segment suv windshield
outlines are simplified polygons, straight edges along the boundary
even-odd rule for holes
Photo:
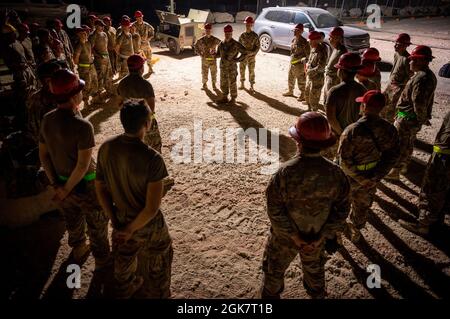
[[[311,18],[314,22],[317,28],[329,28],[343,25],[342,22],[332,15],[328,13],[309,11],[308,13]]]

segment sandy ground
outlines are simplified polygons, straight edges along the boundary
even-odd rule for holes
[[[284,51],[258,54],[256,70],[257,76],[256,95],[240,90],[237,105],[217,105],[215,92],[201,91],[200,60],[190,49],[175,57],[170,55],[166,49],[155,48],[153,56],[161,58],[154,68],[157,73],[150,78],[157,96],[157,115],[163,140],[163,154],[170,173],[177,183],[163,200],[162,208],[171,232],[175,252],[172,273],[172,292],[174,298],[253,298],[257,296],[262,276],[261,265],[263,251],[269,227],[264,195],[269,176],[260,173],[261,163],[233,164],[177,164],[172,161],[170,153],[176,142],[171,139],[171,132],[178,128],[186,128],[193,134],[194,121],[202,121],[203,128],[217,128],[224,131],[228,128],[261,128],[275,134],[279,130],[281,160],[285,160],[295,154],[295,145],[288,136],[287,129],[307,107],[294,99],[282,97],[281,93],[287,88],[288,56]],[[343,249],[329,257],[326,267],[326,276],[329,298],[445,298],[450,296],[450,245],[447,227],[432,238],[423,239],[401,228],[396,221],[400,218],[410,219],[417,214],[416,203],[421,178],[430,150],[430,146],[449,104],[449,79],[438,78],[438,83],[431,127],[425,127],[419,134],[420,141],[414,155],[417,159],[411,165],[410,173],[397,184],[382,182],[370,215],[370,222],[363,231],[364,239],[356,246],[345,239]],[[94,261],[90,256],[82,267],[82,289],[70,290],[65,287],[67,259],[70,252],[63,223],[57,212],[43,216],[36,224],[16,230],[1,230],[0,244],[8,259],[3,263],[1,298],[73,298],[98,297],[102,292],[93,273]],[[450,60],[450,35],[444,32],[434,39],[435,31],[449,25],[449,19],[422,19],[419,28],[411,22],[401,24],[401,31],[411,32],[414,43],[431,43],[435,57],[431,67],[436,73],[441,66]],[[115,100],[85,114],[95,126],[97,145],[111,136],[122,132]],[[393,55],[393,39],[400,25],[386,23],[380,31],[371,32],[372,44],[380,50],[382,58],[383,81],[386,80]],[[308,298],[301,284],[302,272],[298,258],[287,271],[284,298]],[[367,274],[366,269],[370,263],[381,266],[382,287],[370,290],[366,285]],[[219,33],[221,26],[216,26],[215,31]]]

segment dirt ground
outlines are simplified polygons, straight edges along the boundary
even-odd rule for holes
[[[177,128],[187,128],[191,133],[194,129],[194,120],[202,122],[205,128],[262,128],[270,132],[280,131],[280,157],[283,162],[295,153],[295,143],[288,137],[287,129],[307,107],[293,98],[282,97],[282,92],[287,89],[288,52],[258,53],[256,69],[256,93],[252,95],[247,91],[239,91],[237,106],[217,105],[215,91],[201,91],[200,59],[187,49],[179,56],[171,56],[166,49],[154,47],[154,56],[161,58],[154,67],[156,74],[150,78],[157,96],[157,115],[163,140],[163,154],[170,173],[177,183],[163,200],[162,209],[173,237],[174,255],[172,274],[172,293],[174,298],[253,298],[257,296],[262,276],[261,261],[269,226],[266,210],[264,191],[270,176],[259,173],[262,163],[234,164],[175,164],[171,158],[170,152],[176,141],[171,139],[171,132]],[[424,166],[430,154],[431,145],[445,113],[449,110],[450,79],[438,78],[432,125],[421,130],[410,173],[395,184],[384,182],[379,187],[370,217],[370,222],[363,231],[364,238],[357,246],[346,240],[343,249],[329,257],[326,266],[328,298],[448,298],[450,294],[450,261],[449,220],[447,215],[446,227],[432,238],[424,239],[401,228],[396,221],[400,218],[410,219],[417,214],[416,203]],[[69,290],[65,287],[67,259],[70,252],[63,223],[58,213],[44,215],[36,224],[15,230],[3,229],[0,233],[0,246],[8,258],[2,266],[2,298],[72,298],[99,297],[102,289],[93,273],[94,264],[92,256],[83,264],[81,289]],[[385,84],[393,57],[393,39],[398,31],[410,32],[414,44],[431,44],[435,58],[430,67],[436,74],[441,66],[450,60],[450,19],[433,18],[387,22],[381,30],[371,31],[371,44],[379,49],[383,60],[380,65]],[[85,113],[95,127],[97,147],[110,136],[121,133],[117,103],[111,101],[105,105]],[[302,286],[302,272],[298,259],[290,265],[286,275],[284,298],[308,298]],[[366,266],[376,264],[381,267],[382,288],[368,289]],[[215,26],[215,32],[219,34],[222,26]]]

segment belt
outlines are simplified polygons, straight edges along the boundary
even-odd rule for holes
[[[378,163],[378,161],[373,161],[375,162],[371,162],[366,164],[358,165],[356,166],[357,170],[361,171],[365,171],[370,170],[374,168],[375,168]]]
[[[442,149],[438,146],[434,145],[436,146],[433,146],[433,151],[438,154],[441,154],[450,155],[450,149]]]
[[[105,57],[109,56],[109,53],[100,53],[101,56]]]
[[[119,54],[119,56],[123,59],[127,59],[130,57],[122,54]]]
[[[91,181],[95,180],[96,176],[96,172],[92,172],[88,174],[83,177],[83,180],[88,181],[88,182]],[[64,182],[68,180],[69,178],[64,176],[58,175],[59,179]]]
[[[408,120],[413,120],[417,118],[417,115],[415,113],[409,112],[398,111],[397,113],[397,117],[402,118],[404,118]]]
[[[90,68],[92,64],[83,64],[82,63],[78,64],[79,67]]]
[[[213,61],[216,59],[214,58],[204,58],[209,61]]]
[[[293,60],[292,59],[291,64],[294,65],[298,63],[302,61],[299,59],[297,60]]]

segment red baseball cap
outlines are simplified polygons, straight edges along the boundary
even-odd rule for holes
[[[207,30],[211,30],[212,29],[212,25],[209,23],[205,23],[204,25],[204,29]]]
[[[139,70],[145,63],[146,61],[147,60],[140,55],[136,54],[135,54],[133,55],[132,55],[127,59],[127,63],[129,70],[133,70],[135,71]]]
[[[226,33],[233,32],[233,29],[231,25],[229,24],[227,24],[224,28],[224,32]]]
[[[310,31],[308,35],[308,40],[320,40],[321,38],[321,33],[317,31]]]
[[[340,27],[335,27],[330,31],[329,36],[342,36],[340,37],[344,36],[344,30]]]
[[[404,44],[409,45],[411,44],[411,40],[409,34],[405,33],[400,33],[402,34],[399,34],[395,42],[401,43]]]
[[[136,11],[134,15],[136,19],[137,18],[142,17],[144,16],[142,12],[138,10],[139,11]]]
[[[374,90],[370,90],[365,93],[364,96],[359,97],[355,99],[356,102],[365,103],[368,108],[381,109],[385,106],[386,102],[385,96],[380,92],[382,91]]]

